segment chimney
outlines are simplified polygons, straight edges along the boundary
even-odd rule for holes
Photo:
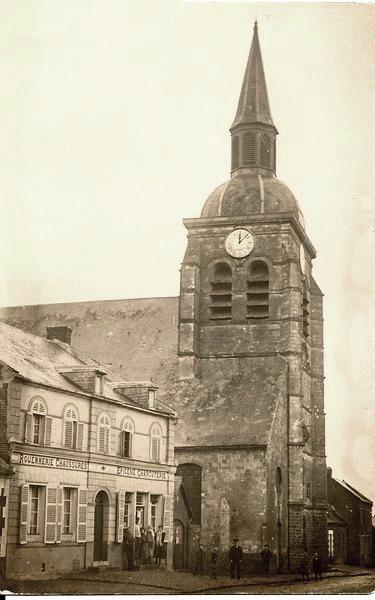
[[[47,335],[47,340],[58,340],[69,345],[71,344],[71,337],[72,331],[69,327],[65,326],[56,326],[52,327],[46,327]]]

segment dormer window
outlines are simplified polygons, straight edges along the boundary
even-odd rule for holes
[[[95,394],[100,396],[103,395],[103,376],[101,375],[96,374],[95,377]]]
[[[149,389],[148,394],[148,405],[150,409],[154,409],[155,407],[155,401],[156,393],[154,389]]]

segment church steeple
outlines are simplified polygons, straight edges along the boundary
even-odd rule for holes
[[[275,174],[275,140],[278,132],[273,122],[270,110],[258,34],[257,22],[255,22],[252,43],[235,118],[231,128],[232,142],[232,175],[245,172],[262,174],[269,177]]]

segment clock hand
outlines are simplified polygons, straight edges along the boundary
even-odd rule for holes
[[[242,240],[241,239],[241,233],[239,233],[239,238],[238,243],[240,244]]]
[[[249,232],[242,238],[241,242],[242,241],[247,238],[250,234]]]

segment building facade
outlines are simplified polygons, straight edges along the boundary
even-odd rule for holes
[[[372,514],[373,502],[358,491],[345,481],[337,479],[332,476],[332,471],[329,467],[327,470],[327,480],[328,502],[346,523],[346,532],[342,531],[342,542],[337,534],[337,528],[330,524],[328,532],[329,553],[333,559],[338,562],[342,561],[352,565],[363,566],[370,566],[373,564],[372,547]]]
[[[161,523],[166,533],[167,563],[172,564],[171,540],[174,486],[174,412],[157,400],[155,384],[147,381],[128,382],[109,376],[99,365],[57,339],[42,339],[1,323],[1,338],[0,363],[2,367],[2,390],[5,395],[0,418],[7,425],[2,444],[3,457],[9,460],[14,473],[10,479],[7,536],[5,551],[6,577],[29,577],[44,573],[50,574],[71,571],[100,563],[121,567],[123,558],[123,528],[129,526],[133,533],[136,516],[142,526],[152,525],[155,530]]]
[[[162,298],[10,308],[1,311],[1,318],[12,325],[40,334],[46,326],[70,325],[75,345],[127,379],[150,378],[159,385],[159,397],[177,412],[175,454],[191,513],[189,555],[193,555],[197,543],[218,547],[225,565],[232,537],[239,536],[245,553],[244,568],[250,571],[259,568],[261,548],[268,543],[274,555],[273,569],[298,569],[303,552],[319,552],[327,560],[327,492],[326,488],[322,294],[314,278],[312,262],[317,254],[308,236],[300,208],[292,192],[276,176],[276,128],[271,115],[256,25],[236,115],[231,129],[232,143],[231,177],[208,197],[200,217],[183,220],[188,233],[187,249],[181,266],[180,298]]]

